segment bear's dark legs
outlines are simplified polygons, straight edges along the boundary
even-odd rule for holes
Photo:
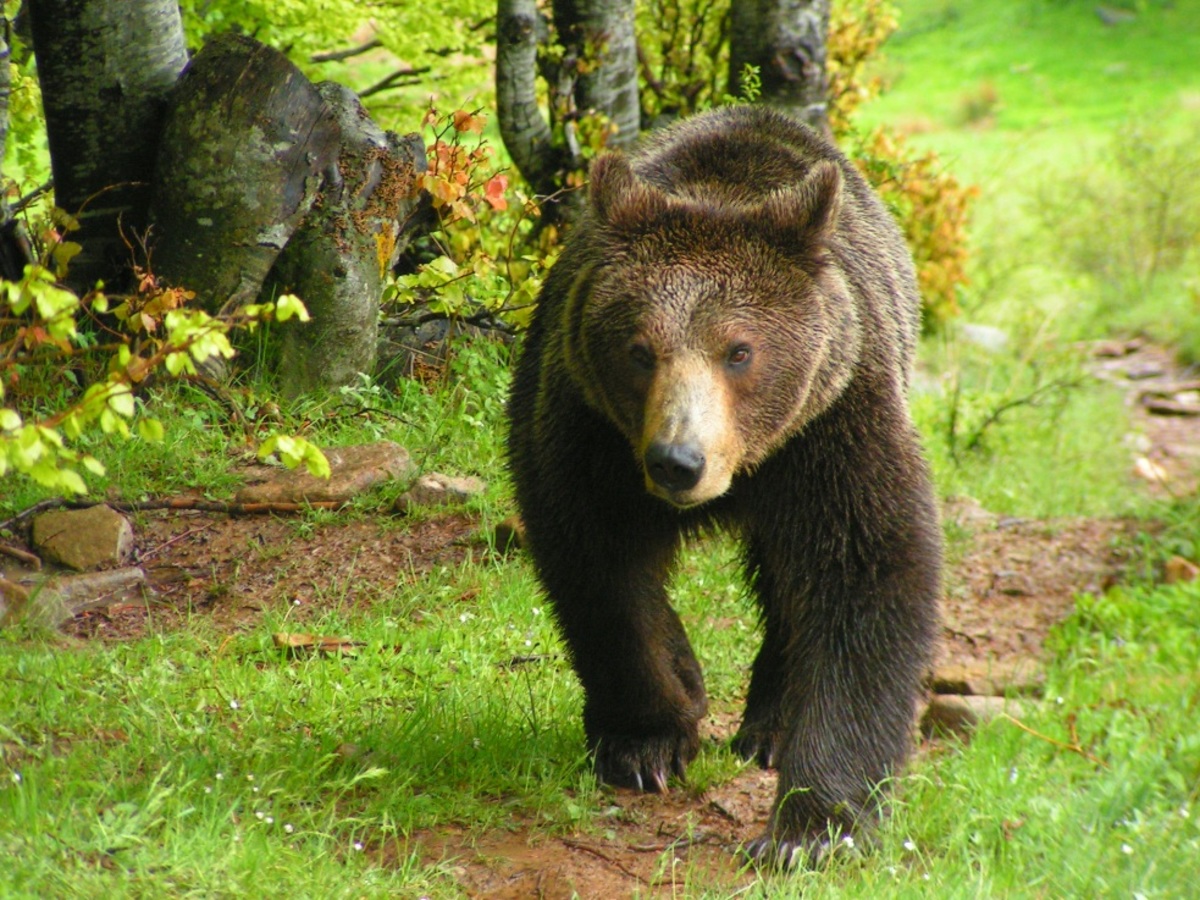
[[[526,432],[515,430],[512,446],[513,469],[531,551],[585,693],[584,722],[589,749],[593,752],[598,776],[606,782],[649,790],[665,790],[669,775],[681,776],[699,747],[697,724],[708,710],[701,671],[678,616],[669,605],[665,586],[680,543],[681,515],[647,493],[627,442],[592,414],[558,398],[553,411],[568,427],[556,428],[536,447],[522,440]],[[514,404],[526,401],[526,395],[516,393]],[[570,468],[557,464],[559,460],[573,460]]]
[[[763,467],[758,476],[775,485],[774,497],[787,497],[786,484],[822,485],[819,492],[803,489],[772,505],[766,493],[754,499],[755,518],[749,522],[747,562],[762,609],[766,636],[753,669],[745,719],[734,746],[744,755],[779,766],[779,786],[770,831],[749,845],[746,852],[764,862],[788,865],[820,856],[828,846],[830,831],[848,834],[878,817],[880,785],[899,769],[910,749],[916,699],[934,640],[940,584],[940,534],[928,479],[913,446],[905,458],[916,461],[910,472],[889,471],[885,460],[899,458],[876,448],[877,465],[856,457],[854,434],[834,444],[825,438],[822,446],[846,447],[846,454],[827,460],[797,459]],[[904,441],[908,430],[899,425],[883,436]]]
[[[680,620],[667,601],[664,585],[678,543],[674,533],[649,540],[643,523],[634,542],[599,538],[606,532],[583,529],[595,537],[569,554],[560,554],[564,534],[549,537],[561,544],[552,557],[538,563],[585,694],[584,723],[589,748],[594,754],[597,775],[606,782],[648,790],[665,790],[669,775],[681,776],[698,749],[697,724],[708,708],[702,675]]]

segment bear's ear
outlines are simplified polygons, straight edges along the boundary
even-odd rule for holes
[[[841,170],[835,162],[822,160],[815,163],[800,184],[777,193],[768,198],[764,205],[764,220],[772,232],[804,240],[822,242],[831,238],[836,230],[840,211],[843,182]]]
[[[666,199],[661,192],[637,178],[626,156],[617,150],[598,156],[591,165],[589,183],[589,200],[594,214],[599,221],[615,227],[629,227],[653,217],[666,207]]]

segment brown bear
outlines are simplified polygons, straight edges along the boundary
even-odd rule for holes
[[[707,701],[701,669],[664,588],[682,539],[716,525],[730,529],[743,542],[746,571],[761,613],[764,639],[753,665],[736,751],[780,772],[770,827],[744,849],[757,862],[787,866],[820,857],[837,839],[878,818],[881,784],[898,771],[911,745],[914,708],[937,629],[942,540],[930,479],[905,398],[920,316],[911,260],[894,222],[853,166],[827,141],[783,113],[735,105],[679,122],[630,156],[608,152],[592,164],[588,207],[546,281],[515,374],[510,406],[509,458],[530,551],[585,692],[584,728],[597,773],[606,782],[662,792],[696,754]]]

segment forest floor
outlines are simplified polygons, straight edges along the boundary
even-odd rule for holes
[[[152,604],[119,602],[91,609],[68,623],[67,630],[80,639],[116,642],[183,627],[204,616],[218,632],[234,634],[256,629],[264,618],[288,612],[290,622],[298,626],[327,612],[321,605],[333,602],[358,607],[382,601],[401,579],[416,579],[436,566],[454,565],[485,550],[477,521],[462,513],[445,513],[403,529],[370,521],[324,522],[299,530],[294,520],[258,516],[236,517],[198,512],[146,512],[138,529],[136,561],[158,593]],[[734,889],[750,880],[731,863],[730,854],[766,822],[774,793],[775,774],[750,768],[704,793],[675,788],[666,796],[610,791],[611,825],[602,834],[547,835],[533,822],[512,821],[508,828],[479,835],[467,829],[447,828],[411,835],[426,863],[446,862],[467,895],[494,897],[615,897],[668,891],[682,883],[674,868],[687,869],[687,882]],[[1137,532],[1148,524],[1120,519],[1031,520],[997,517],[966,498],[953,498],[943,508],[951,525],[941,665],[982,677],[996,670],[1017,671],[1024,682],[1036,681],[1046,635],[1071,609],[1078,592],[1099,592],[1123,579]],[[1126,387],[1136,436],[1131,441],[1131,480],[1159,495],[1193,493],[1200,443],[1200,416],[1150,415],[1141,401],[1146,392],[1185,382],[1190,374],[1174,368],[1170,355],[1157,347],[1135,344],[1097,347],[1095,371]],[[707,739],[726,741],[737,727],[737,709],[716,709],[705,725]],[[925,739],[918,752],[936,754],[946,749],[938,739]],[[330,583],[354,585],[331,600]],[[1166,475],[1165,483],[1145,478],[1146,472]],[[260,548],[286,548],[286,553],[254,552]]]

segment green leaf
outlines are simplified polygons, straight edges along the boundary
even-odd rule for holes
[[[80,458],[79,462],[89,471],[98,476],[103,476],[106,471],[105,466],[97,459],[89,455],[85,455]]]
[[[7,408],[0,408],[0,430],[7,431],[15,431],[21,427],[22,420],[19,414],[14,410]]]
[[[165,432],[163,425],[159,420],[152,418],[140,418],[137,424],[138,435],[145,441],[155,443],[161,442],[164,438]]]
[[[132,418],[135,411],[134,395],[127,385],[115,385],[107,400],[108,406],[116,413],[125,418]]]
[[[308,322],[311,318],[303,302],[293,294],[283,294],[276,300],[276,317],[278,321],[283,322],[295,316],[301,322]]]

